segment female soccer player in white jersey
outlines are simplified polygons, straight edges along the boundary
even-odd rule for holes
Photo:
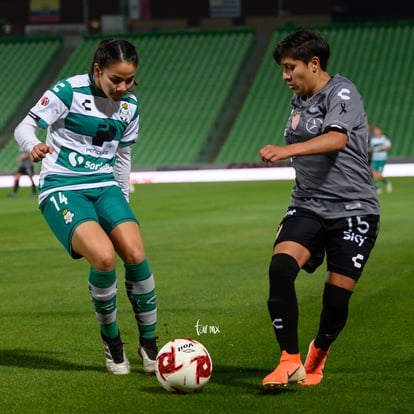
[[[268,307],[273,327],[281,352],[280,360],[275,370],[263,379],[264,389],[284,388],[288,383],[298,382],[304,385],[316,385],[322,380],[324,364],[332,344],[346,324],[349,300],[375,242],[379,228],[379,206],[368,163],[368,144],[367,121],[361,97],[354,84],[343,76],[328,74],[327,67],[330,51],[329,43],[316,33],[309,30],[299,30],[292,33],[275,46],[273,53],[274,60],[282,67],[283,79],[294,94],[291,100],[291,113],[284,130],[286,146],[267,145],[258,151],[263,161],[268,162],[291,158],[296,175],[295,184],[291,194],[291,203],[279,226],[269,269],[269,287]],[[300,268],[313,273],[323,261],[326,253],[327,274],[322,297],[322,308],[318,332],[310,344],[304,366],[301,361],[298,340],[298,305],[294,283]]]
[[[388,160],[388,153],[392,148],[392,144],[390,138],[384,134],[382,128],[378,125],[373,128],[373,132],[370,138],[371,158],[371,166],[374,184],[377,190],[378,195],[382,192],[381,186],[381,182],[384,184],[387,192],[392,192],[392,184],[390,180],[386,177],[384,177],[383,172]]]
[[[90,264],[88,283],[104,347],[107,370],[114,374],[129,374],[130,364],[124,350],[117,322],[117,302],[116,253],[124,262],[126,290],[134,312],[139,334],[138,354],[142,358],[145,373],[155,372],[157,307],[154,278],[145,252],[138,221],[129,204],[129,182],[131,158],[131,145],[137,141],[139,124],[138,101],[132,92],[138,63],[138,55],[134,46],[126,40],[109,39],[101,41],[95,52],[89,73],[73,76],[58,82],[46,92],[15,129],[15,137],[20,146],[30,153],[34,162],[42,161],[39,183],[39,207],[52,231],[74,259],[84,257]],[[48,128],[45,144],[36,137],[40,128]]]

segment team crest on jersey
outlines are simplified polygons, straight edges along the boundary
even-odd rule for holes
[[[120,113],[120,117],[123,122],[127,122],[129,119],[128,113],[129,114],[128,108],[128,104],[125,102],[123,102],[121,106]]]
[[[38,102],[37,106],[40,108],[46,107],[49,103],[49,98],[46,96],[45,96],[41,98]]]
[[[299,123],[301,114],[300,112],[295,112],[292,117],[291,120],[291,126],[293,130],[297,130],[296,129]]]

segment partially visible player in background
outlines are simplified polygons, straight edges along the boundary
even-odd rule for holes
[[[34,162],[42,161],[39,184],[39,208],[54,234],[74,259],[85,257],[90,265],[88,284],[104,347],[107,370],[114,374],[129,374],[130,364],[125,352],[117,321],[117,297],[116,252],[124,263],[126,291],[134,312],[139,334],[138,354],[142,358],[145,372],[149,374],[154,373],[157,350],[155,331],[157,322],[157,301],[154,278],[145,252],[138,221],[129,204],[131,145],[137,141],[139,124],[138,102],[133,92],[138,61],[138,53],[129,41],[109,39],[101,42],[95,51],[89,73],[73,76],[58,82],[46,92],[15,129],[15,137],[20,146],[30,153]],[[42,143],[36,136],[40,128],[47,128],[46,142]],[[74,330],[68,328],[68,334],[77,334]]]
[[[9,193],[9,197],[16,197],[20,184],[20,180],[23,175],[27,175],[31,181],[31,185],[32,195],[36,197],[37,191],[36,185],[33,178],[34,174],[34,167],[33,162],[30,155],[30,152],[21,151],[17,157],[17,161],[19,162],[19,166],[14,176],[14,186],[12,192]]]
[[[381,183],[383,184],[387,192],[392,192],[392,184],[390,180],[383,175],[384,169],[387,163],[388,159],[388,152],[392,149],[392,145],[391,141],[388,136],[384,134],[382,128],[379,126],[374,126],[370,140],[371,156],[371,167],[373,176],[374,184],[377,190],[378,194],[382,193]]]
[[[274,61],[282,67],[282,77],[293,93],[290,104],[290,116],[284,128],[285,146],[267,145],[258,151],[263,161],[272,162],[291,158],[295,172],[295,185],[291,193],[291,203],[280,224],[277,232],[269,268],[269,294],[267,303],[272,325],[281,353],[279,361],[275,369],[262,380],[265,390],[283,388],[289,383],[299,383],[305,385],[315,385],[321,382],[326,359],[332,344],[345,326],[348,316],[349,301],[377,238],[379,227],[379,205],[368,162],[368,140],[367,121],[361,97],[354,84],[346,78],[337,74],[332,76],[326,71],[331,48],[326,40],[311,30],[299,30],[292,33],[278,43],[273,52]],[[326,254],[327,271],[322,297],[322,307],[317,334],[310,343],[304,366],[301,361],[298,332],[299,312],[295,284],[300,268],[312,274],[323,262]],[[353,351],[349,350],[350,361],[354,359]]]
[[[372,160],[372,156],[371,139],[373,134],[372,127],[372,126],[369,122],[368,125],[368,162],[370,166],[371,170],[371,174],[373,177],[372,167],[371,169]]]

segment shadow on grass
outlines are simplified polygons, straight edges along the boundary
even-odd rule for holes
[[[235,387],[239,390],[244,387],[250,394],[252,391],[259,395],[265,396],[299,391],[299,386],[295,385],[291,385],[286,388],[267,391],[263,389],[262,382],[264,376],[268,374],[268,371],[259,368],[245,367],[222,366],[219,365],[214,367],[213,375],[210,381],[227,387]]]
[[[105,369],[101,366],[81,365],[62,360],[58,355],[58,353],[52,353],[47,351],[29,350],[21,350],[17,349],[15,350],[0,350],[0,366],[4,366],[36,369],[74,371],[94,371],[101,372]]]
[[[259,396],[268,396],[300,392],[302,386],[298,385],[290,385],[286,388],[269,391],[265,391],[262,386],[262,379],[268,372],[258,368],[244,367],[235,367],[229,366],[217,365],[213,367],[212,377],[207,385],[209,393],[217,392],[222,394],[222,386],[225,386],[229,394],[233,394],[232,387],[234,387],[234,393],[239,394],[244,392],[247,394],[253,394]],[[141,389],[144,391],[153,394],[159,394],[167,392],[160,387],[148,387],[148,386]],[[213,391],[214,384],[220,386]]]

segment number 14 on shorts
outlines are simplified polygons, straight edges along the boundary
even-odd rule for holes
[[[61,212],[66,224],[67,224],[71,223],[74,216],[75,215],[64,206],[68,204],[68,202],[67,198],[62,192],[58,192],[57,197],[57,199],[53,194],[49,199],[50,201],[54,206],[58,212]]]

